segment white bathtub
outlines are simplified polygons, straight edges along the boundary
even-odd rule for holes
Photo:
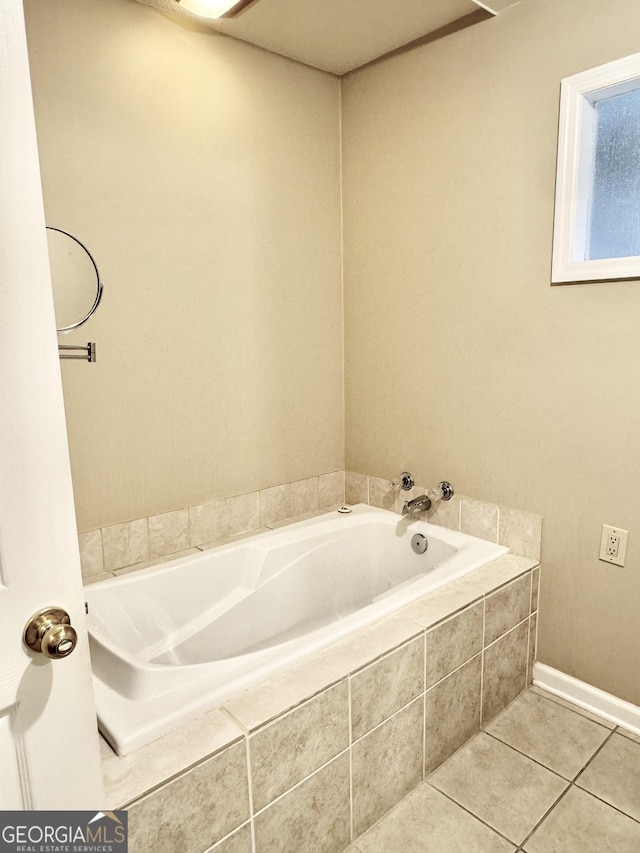
[[[366,625],[493,560],[509,550],[486,541],[360,504],[349,514],[330,513],[182,559],[89,586],[85,590],[99,728],[118,754],[125,755],[186,721],[223,703],[226,699]],[[426,535],[430,545],[424,554],[415,554],[410,540],[417,531]]]

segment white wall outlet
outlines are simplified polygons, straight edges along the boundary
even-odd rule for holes
[[[623,529],[602,524],[602,532],[599,559],[612,564],[620,566],[624,566],[627,542],[628,531]]]

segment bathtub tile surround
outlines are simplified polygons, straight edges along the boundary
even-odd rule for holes
[[[449,501],[436,501],[426,513],[416,513],[413,517],[505,545],[510,548],[512,553],[540,560],[542,517],[536,513],[502,506],[462,495],[457,494]],[[382,478],[346,471],[347,502],[364,502],[368,491],[370,505],[392,509],[401,514],[404,502],[428,491],[424,486],[415,486],[409,491],[402,490],[400,486]]]
[[[228,714],[218,708],[196,719],[176,728],[159,740],[140,748],[123,760],[116,756],[105,741],[101,739],[101,759],[104,784],[113,802],[125,803],[140,797],[141,793],[148,791],[183,773],[185,769],[196,765],[206,758],[244,739],[244,730]]]
[[[78,537],[82,571],[85,582],[102,574],[129,567],[144,568],[150,559],[172,556],[190,547],[206,547],[229,540],[232,536],[257,532],[287,520],[291,521],[304,514],[342,505],[345,499],[345,471],[337,471],[295,482],[177,510],[81,533]]]
[[[188,510],[184,509],[154,516],[148,518],[149,552],[150,558],[160,557],[174,552],[190,548],[190,523]]]
[[[369,504],[369,477],[365,474],[361,474],[349,471],[345,471],[345,500],[347,504],[353,504],[362,503]]]
[[[319,476],[318,496],[319,506],[320,509],[344,503],[345,499],[345,471],[339,471],[328,474]]]
[[[228,498],[78,534],[83,577],[86,582],[100,575],[128,567],[146,568],[149,560],[176,554],[188,547],[207,547],[228,540],[230,536],[256,532],[295,520],[344,503],[363,503],[401,513],[405,501],[425,492],[425,488],[416,486],[408,493],[384,478],[351,471],[337,471]],[[415,518],[506,545],[513,553],[540,560],[541,516],[530,512],[496,505],[456,494],[449,502],[437,501],[428,512],[415,514]]]
[[[465,610],[437,627],[426,632],[426,687],[432,686],[483,649],[483,605],[479,604]]]
[[[182,551],[161,557],[156,557],[140,563],[117,570],[102,577],[103,580],[113,575],[117,577],[146,568],[157,566],[170,561],[195,554],[201,553],[201,548],[187,548]]]
[[[239,723],[243,730],[250,733],[257,730],[264,724],[272,721],[291,710],[308,699],[322,692],[327,686],[338,682],[344,675],[342,668],[330,658],[317,655],[313,657],[314,666],[310,666],[306,660],[266,680],[252,689],[243,692],[225,702],[224,709]]]
[[[482,656],[480,653],[430,688],[426,695],[425,722],[425,775],[433,771],[480,730],[481,715]]]
[[[347,753],[343,753],[292,790],[288,795],[277,800],[254,818],[255,848],[270,853],[325,853],[344,850],[349,843],[351,830],[350,823],[350,778],[349,757]]]
[[[353,831],[354,837],[363,833],[423,779],[423,753],[424,697],[420,697],[355,743],[352,749],[352,769]]]
[[[400,491],[400,486],[393,486],[389,480],[373,476],[369,476],[369,505],[384,509],[395,511],[396,501]]]
[[[252,537],[258,534],[268,532],[272,527],[261,527],[248,531],[232,535],[213,541],[204,543],[196,548],[196,552],[212,549],[244,540]],[[167,561],[174,559],[176,555],[168,555]],[[135,571],[139,566],[135,566],[130,568]]]
[[[500,542],[508,547],[515,553],[529,555],[535,553],[540,554],[541,544],[541,517],[535,513],[504,507],[500,507]]]
[[[351,729],[353,741],[358,739],[424,692],[424,663],[425,659],[424,638],[421,636],[361,670],[351,679]]]
[[[530,617],[528,660],[527,669],[527,684],[531,684],[533,679],[533,669],[537,656],[537,624],[538,614],[537,616],[537,610]]]
[[[254,530],[260,526],[260,512],[259,491],[233,497],[227,499],[228,525],[229,535],[234,535]]]
[[[229,533],[227,501],[221,500],[189,508],[190,540],[191,546],[199,546],[210,542],[228,537]]]
[[[253,846],[252,841],[251,823],[248,823],[230,835],[225,839],[210,849],[212,853],[252,853]]]
[[[103,549],[102,534],[102,530],[95,530],[84,533],[80,533],[78,537],[81,566],[84,580],[102,575],[105,571]]]
[[[282,485],[263,490],[259,492],[260,503],[261,525],[264,526],[279,522],[291,517],[291,484],[287,483]]]
[[[439,501],[427,512],[427,520],[433,523],[450,529],[457,530],[461,530],[461,511],[462,501],[460,495],[456,495],[449,501]]]
[[[428,596],[404,607],[400,613],[426,628],[431,627],[466,607],[523,574],[531,567],[532,561],[526,558],[510,554],[506,554],[498,560],[477,570],[469,575],[447,585],[440,590],[441,595],[436,597]]]
[[[466,497],[461,503],[461,515],[460,528],[463,533],[492,541],[498,541],[499,506]]]
[[[532,577],[532,597],[531,608],[532,612],[536,611],[538,608],[539,584],[540,582],[540,569],[538,568],[533,571]]]
[[[150,556],[149,545],[148,520],[144,518],[121,524],[113,525],[102,529],[102,539],[105,571],[110,571],[147,560]]]
[[[180,776],[129,807],[129,843],[133,851],[153,851],[157,853],[174,853],[178,851],[202,851],[246,821],[250,815],[245,743],[238,743],[198,765],[190,773]]]
[[[494,717],[524,689],[521,679],[521,671],[525,672],[526,679],[529,639],[529,621],[528,618],[485,649],[483,665],[483,697],[482,718],[485,723]]]
[[[349,747],[348,687],[344,680],[335,686],[299,706],[249,737],[253,806],[257,812]]]
[[[491,713],[510,697],[512,685],[525,689],[531,617],[528,613],[518,625],[501,625],[506,631],[493,642],[477,632],[491,597],[505,588],[507,601],[528,583],[530,601],[534,561],[509,554],[385,618],[226,702],[223,707],[185,725],[121,759],[104,746],[104,769],[109,808],[128,807],[136,851],[180,849],[186,853],[250,853],[305,851],[312,853],[339,853],[481,729],[481,684],[492,685],[492,670],[497,667],[510,686],[508,693],[492,690]],[[525,639],[525,656],[511,654],[512,636]],[[505,607],[504,612],[519,618],[518,608]],[[503,642],[507,654],[491,652]]]
[[[422,635],[421,628],[414,621],[396,613],[382,619],[332,645],[324,654],[338,667],[342,675],[355,672],[382,657],[392,649],[397,648],[408,640]]]
[[[317,510],[319,507],[319,477],[313,477],[291,483],[291,515],[295,516]]]
[[[487,643],[497,639],[511,627],[519,623],[530,615],[532,602],[532,578],[523,577],[504,587],[497,592],[487,597],[485,604],[485,637]]]

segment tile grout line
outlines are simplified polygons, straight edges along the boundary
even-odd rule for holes
[[[252,770],[249,739],[248,733],[244,738],[245,743],[248,790],[249,809],[250,821],[250,829],[251,837],[252,853],[256,853],[255,825],[254,824],[254,808],[253,787]]]
[[[145,524],[147,536],[147,549],[146,547],[147,553],[146,558],[147,560],[152,559],[150,555],[150,536],[149,521],[149,517],[145,517]]]
[[[534,763],[543,769],[553,774],[567,783],[572,784],[573,780],[550,768],[538,760],[509,743],[503,740],[497,735],[484,729],[482,732],[504,746],[505,746]],[[494,717],[490,722],[498,718]],[[518,699],[523,694],[519,694]],[[578,772],[581,773],[582,769]]]
[[[351,743],[351,746],[354,746],[362,741],[374,732],[378,730],[412,705],[421,699],[424,699],[425,693],[420,693],[412,698],[412,699],[400,708],[395,711],[379,723],[377,724]]]
[[[425,689],[425,695],[433,689],[441,684],[448,678],[456,673],[480,655],[483,659],[484,649],[481,649],[475,652],[471,657],[466,660],[461,664],[441,678],[436,682]]]
[[[518,851],[524,851],[525,846],[535,833],[573,787],[610,807],[620,814],[640,824],[639,820],[628,814],[620,808],[602,799],[592,792],[580,787],[577,783],[587,768],[617,732],[613,729],[608,731],[607,735],[602,743],[593,753],[573,781],[550,769],[529,755],[506,743],[496,736],[486,731],[493,739],[499,742],[548,771],[567,784],[564,790],[557,796],[543,815],[536,823],[524,839],[518,843],[509,838],[481,817],[476,814],[445,791],[441,791],[436,784],[429,781],[429,776],[425,780],[429,785],[454,804],[482,824],[498,835],[517,847]],[[380,819],[385,819],[391,813],[389,812]],[[368,833],[373,827],[367,829]],[[380,821],[373,825],[378,825]]]
[[[511,844],[515,844],[518,846],[516,842],[509,838],[486,821],[473,812],[468,807],[457,801],[454,797],[438,788],[436,785],[427,780],[427,784],[452,803],[465,812],[477,821],[485,826],[501,838],[503,838]]]
[[[348,738],[349,744],[348,748],[349,754],[349,818],[350,824],[349,831],[350,845],[354,840],[354,821],[353,798],[353,752],[352,748],[353,744],[352,712],[351,681],[351,676],[347,676],[348,721]]]
[[[525,689],[526,691],[529,681],[529,663],[531,659],[532,627],[532,614],[533,592],[533,570],[530,575],[529,604],[528,629],[527,650],[527,654],[525,668]],[[535,661],[535,648],[534,650],[534,663]]]
[[[521,848],[528,842],[536,831],[572,788],[574,788],[592,797],[615,811],[623,816],[628,818],[640,825],[640,820],[628,814],[618,807],[605,800],[577,784],[577,780],[609,741],[614,733],[612,731],[600,747],[594,753],[586,764],[573,781],[571,781],[566,789],[545,814],[522,843]]]
[[[480,666],[480,691],[479,714],[479,730],[482,731],[484,712],[483,714],[484,702],[484,664],[485,642],[486,620],[486,594],[483,598],[483,615],[482,638],[482,644]]]
[[[240,733],[237,738],[230,742],[200,758],[183,768],[149,787],[149,788],[122,802],[118,809],[127,809],[149,798],[149,797],[166,788],[180,778],[189,774],[209,761],[220,756],[226,751],[231,749],[239,745],[241,740],[245,738],[245,734]]]
[[[524,845],[529,841],[538,829],[550,815],[571,789],[572,783],[570,782],[562,793],[554,800],[552,804],[519,845],[520,849],[524,849]]]
[[[263,806],[253,815],[253,819],[259,816],[287,796],[307,782],[335,761],[348,754],[351,746],[347,746],[326,761],[302,779],[280,794],[270,802]]]
[[[423,674],[423,718],[422,741],[422,780],[425,781],[426,777],[426,742],[427,738],[426,734],[427,720],[427,678],[426,674],[427,664],[427,633],[425,629],[423,633],[423,647],[424,651]]]
[[[208,500],[201,504],[182,506],[165,512],[155,513],[151,515],[141,516],[125,521],[113,523],[92,528],[86,531],[78,531],[78,536],[88,533],[98,532],[100,535],[103,560],[104,567],[104,531],[109,528],[114,527],[127,526],[140,521],[144,521],[146,526],[147,534],[147,551],[149,552],[150,531],[149,530],[149,519],[153,517],[167,516],[176,513],[186,512],[188,520],[189,542],[189,548],[200,546],[191,544],[191,510],[201,506],[205,506],[216,503],[225,503],[226,526],[228,531],[228,501],[232,499],[246,497],[254,494],[258,494],[258,506],[261,517],[261,511],[260,492],[265,491],[271,488],[278,488],[282,486],[291,486],[292,482],[302,482],[300,481],[293,481],[291,482],[279,483],[274,486],[267,487],[266,489],[256,489],[251,492],[236,494]],[[302,478],[305,479],[317,479],[319,488],[319,481],[320,477],[336,474],[345,473],[345,469],[338,469],[338,470],[322,473],[310,478]],[[119,566],[112,570],[105,570],[103,573],[110,571],[116,571],[123,568],[128,568],[135,565],[139,562],[147,562],[145,560],[130,564]],[[179,548],[175,551],[171,551],[167,554],[157,555],[160,557],[165,556],[169,556],[173,553],[178,553],[186,548]],[[248,531],[240,531],[239,535]],[[149,553],[148,559],[153,559]],[[318,505],[317,509],[324,509]],[[258,529],[256,528],[250,528],[248,530]],[[325,508],[330,511],[330,507]]]
[[[579,772],[574,778],[571,782],[577,783],[578,780],[583,774],[591,764],[596,757],[602,750],[606,744],[610,741],[612,737],[615,733],[615,730],[611,730],[600,746],[594,752]]]
[[[214,544],[217,546],[223,540],[227,540],[237,537],[247,537],[253,535],[263,527],[274,529],[278,526],[283,526],[282,522],[273,522],[263,525],[260,517],[260,527],[252,528],[233,534],[229,534],[229,520],[228,501],[237,498],[245,497],[255,492],[238,495],[233,495],[228,497],[210,501],[206,503],[224,503],[225,508],[227,535],[219,537],[209,542],[202,542],[198,544],[191,544],[191,515],[190,511],[197,507],[182,507],[176,510],[172,510],[166,513],[161,513],[158,515],[167,515],[184,511],[188,512],[189,530],[189,544],[188,548],[183,548],[153,557],[150,556],[149,549],[149,519],[153,516],[145,516],[116,524],[98,528],[83,532],[88,533],[96,531],[100,532],[103,556],[103,569],[104,567],[104,540],[103,531],[109,527],[125,525],[129,525],[137,521],[145,521],[147,529],[147,546],[148,558],[131,564],[119,565],[112,569],[106,569],[100,574],[112,574],[124,569],[134,571],[140,562],[151,563],[144,568],[149,568],[155,565],[160,565],[164,561],[162,558],[178,555],[183,551],[192,548],[196,548],[201,551],[207,550],[204,546],[208,544]],[[337,504],[324,507],[320,507],[318,502],[318,506],[310,512],[318,514],[331,511],[338,506]],[[517,576],[495,587],[491,592],[496,592],[501,588],[511,583],[523,574],[532,569],[525,569]],[[282,521],[290,523],[302,520],[310,514],[308,513],[302,513],[302,518],[296,515],[289,516]],[[260,492],[265,490],[256,490],[258,497],[259,514],[261,511]],[[474,601],[480,600],[487,593],[480,593]],[[89,582],[93,576],[83,577],[84,583]],[[372,506],[369,501],[370,496],[369,494],[365,504]],[[460,532],[460,523],[458,528],[448,528]],[[470,602],[464,605],[465,608],[474,602]],[[158,559],[158,563],[150,562],[155,559]],[[279,484],[282,485],[292,485],[291,483]],[[329,472],[330,474],[341,473],[339,472]],[[421,627],[433,627],[431,626],[421,625]],[[328,475],[318,475],[317,480],[319,477]],[[369,493],[368,485],[367,489]]]
[[[497,639],[488,644],[485,648],[490,648],[495,645],[505,637],[514,631],[522,626],[523,624],[527,623],[531,616],[527,615],[526,617],[522,619],[517,623],[503,632]]]
[[[212,845],[205,849],[204,853],[216,853],[216,850],[220,849],[221,845],[231,838],[234,834],[238,832],[246,826],[250,826],[252,820],[248,819],[225,835],[219,839]],[[252,848],[252,853],[256,853],[253,847]]]
[[[640,818],[637,818],[627,813],[619,807],[604,799],[602,797],[587,789],[582,787],[573,781],[570,786],[574,787],[579,791],[592,797],[615,811],[623,816],[628,818],[640,826]]]
[[[250,727],[245,726],[232,712],[227,709],[226,703],[218,707],[223,710],[244,730],[252,734],[274,723],[281,718],[289,715],[305,704],[315,699],[323,693],[333,689],[339,684],[380,662],[384,658],[390,656],[419,639],[420,635],[424,633],[424,628],[416,624],[416,633],[407,639],[400,641],[398,645],[382,652],[373,659],[364,664],[353,669],[345,670],[343,675],[336,676],[334,680],[316,690],[311,694],[296,702],[290,706],[257,724]],[[421,694],[417,694],[403,706],[395,711],[368,731],[372,731],[393,717],[401,710],[419,698]],[[317,654],[322,655],[332,649],[331,645]]]
[[[573,779],[569,779],[538,761],[534,758],[502,740],[491,732],[485,731],[489,736],[545,769],[567,782],[567,786],[560,796],[556,799],[519,846],[523,850],[525,844],[530,840],[532,836],[570,790],[573,787],[593,797],[623,815],[640,824],[639,820],[628,814],[618,807],[603,799],[593,792],[581,787],[578,783],[579,779],[593,761],[615,734],[615,730],[609,730],[609,734],[589,758],[581,769]]]

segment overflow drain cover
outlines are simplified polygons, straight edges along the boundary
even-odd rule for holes
[[[411,544],[412,548],[415,553],[420,554],[425,553],[428,548],[428,540],[423,534],[417,533],[412,537]]]

